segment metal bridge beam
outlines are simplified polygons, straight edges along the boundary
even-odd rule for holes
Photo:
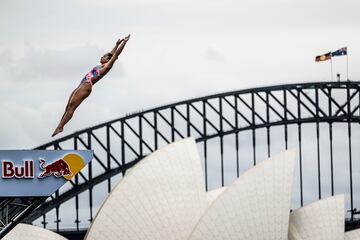
[[[252,157],[253,164],[257,163],[258,153],[257,142],[260,138],[256,134],[258,129],[266,128],[266,156],[271,156],[271,146],[275,141],[271,139],[272,127],[279,126],[284,126],[284,149],[288,148],[290,131],[288,126],[296,124],[298,133],[297,138],[299,150],[300,178],[300,202],[302,207],[304,200],[304,186],[303,157],[304,133],[302,125],[313,122],[316,126],[316,149],[317,153],[316,172],[318,198],[322,198],[321,175],[320,135],[320,124],[326,123],[329,127],[329,135],[331,170],[331,194],[335,195],[334,184],[334,172],[333,157],[335,149],[333,145],[333,135],[334,123],[342,123],[347,124],[348,130],[349,151],[351,208],[354,208],[353,193],[352,164],[355,158],[351,153],[351,123],[360,123],[360,82],[312,82],[314,83],[290,84],[235,91],[188,100],[136,113],[88,128],[40,146],[35,149],[60,149],[67,143],[73,141],[74,150],[81,146],[87,149],[95,148],[95,162],[90,164],[86,175],[81,173],[79,178],[71,182],[73,188],[63,193],[57,194],[43,204],[25,220],[29,222],[33,221],[53,209],[58,209],[61,204],[85,191],[89,191],[90,221],[93,217],[92,209],[93,205],[93,187],[104,181],[108,181],[107,190],[111,191],[111,184],[110,179],[117,174],[123,173],[142,158],[162,145],[187,136],[194,136],[197,142],[202,145],[206,189],[209,189],[209,168],[211,159],[209,143],[219,140],[219,160],[221,185],[225,185],[226,179],[225,173],[226,147],[226,136],[234,134],[234,146],[236,157],[236,176],[240,176],[241,159],[239,133],[247,131],[251,132]],[[93,169],[96,161],[105,172],[96,176]],[[337,98],[338,93],[344,93],[346,98]],[[99,132],[104,130],[106,136],[102,138]],[[77,201],[76,212],[81,204]],[[111,143],[115,139],[121,143]],[[80,184],[79,179],[85,181]],[[100,154],[105,151],[105,155]],[[87,138],[83,139],[84,134]]]

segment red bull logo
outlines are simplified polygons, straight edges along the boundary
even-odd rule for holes
[[[70,153],[65,155],[60,159],[56,160],[46,165],[46,161],[44,159],[40,159],[40,168],[42,171],[38,176],[39,179],[44,178],[52,175],[58,178],[63,177],[67,180],[69,180],[74,176],[85,166],[85,162],[83,158],[79,155],[75,153]]]
[[[24,160],[24,161],[23,165],[15,165],[12,161],[4,160],[1,165],[2,165],[2,178],[14,178],[12,177],[19,178],[34,178],[34,161],[32,160]]]
[[[48,197],[65,184],[75,178],[78,173],[83,170],[87,163],[89,163],[93,157],[93,151],[87,150],[0,150],[0,198],[7,197]]]
[[[26,179],[35,178],[36,174],[38,179],[42,179],[51,176],[58,178],[63,177],[67,180],[69,180],[74,176],[85,166],[85,162],[83,158],[79,155],[74,153],[70,153],[65,155],[61,158],[51,162],[47,163],[45,159],[41,158],[39,161],[39,167],[42,172],[35,171],[35,163],[33,159],[27,160],[23,160],[23,163],[19,164],[20,163],[15,164],[12,160],[2,160],[0,165],[1,177],[5,179],[17,178],[20,179]]]
[[[46,162],[44,159],[40,159],[40,167],[43,171],[43,172],[39,174],[38,178],[44,178],[54,174],[55,177],[70,176],[70,177],[73,175],[67,162],[63,159],[59,159],[49,164],[46,164]]]

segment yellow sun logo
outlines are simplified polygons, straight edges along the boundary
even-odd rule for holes
[[[68,165],[72,174],[73,175],[65,175],[64,178],[68,180],[69,180],[79,172],[85,166],[85,162],[82,157],[76,154],[72,153],[71,153],[64,156],[63,159]]]

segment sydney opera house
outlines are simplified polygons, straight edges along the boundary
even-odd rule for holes
[[[360,230],[345,232],[345,218],[344,195],[336,195],[304,206],[294,210],[290,210],[295,163],[295,151],[285,151],[259,163],[244,173],[229,186],[211,191],[205,192],[203,173],[199,155],[194,139],[188,138],[165,146],[149,155],[134,167],[118,184],[107,198],[98,212],[87,233],[85,239],[89,240],[132,239],[166,240],[171,239],[250,239],[254,240],[267,239],[313,240],[320,239],[332,240],[347,239],[360,239]],[[19,224],[3,239],[7,240],[14,239],[66,239],[50,231],[30,225]]]

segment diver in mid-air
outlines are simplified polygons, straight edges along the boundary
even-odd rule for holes
[[[64,113],[58,125],[54,131],[52,137],[63,131],[64,125],[72,118],[73,114],[76,109],[81,103],[84,100],[89,96],[92,90],[92,86],[108,73],[122,51],[130,37],[130,34],[123,39],[119,39],[116,44],[112,51],[103,55],[100,60],[101,65],[96,66],[88,73],[85,76],[81,81],[78,87],[72,92],[70,96]]]

